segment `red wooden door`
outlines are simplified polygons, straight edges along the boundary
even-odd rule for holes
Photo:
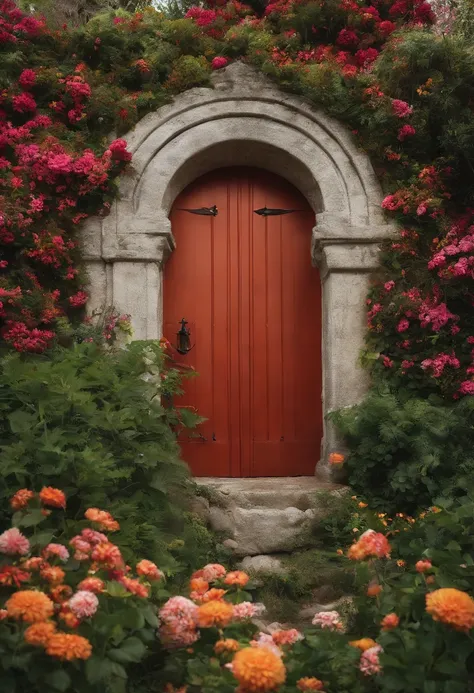
[[[322,429],[321,379],[321,294],[319,273],[310,262],[310,243],[314,214],[301,194],[280,177],[258,169],[231,168],[217,170],[195,181],[176,200],[171,214],[172,228],[178,246],[166,264],[164,275],[164,334],[174,345],[181,318],[187,319],[194,348],[187,356],[176,355],[177,360],[193,366],[200,375],[187,382],[185,396],[176,403],[195,407],[208,420],[199,427],[201,438],[181,438],[183,455],[195,476],[288,476],[311,475],[319,458]],[[262,217],[253,211],[264,207],[299,210],[286,215]],[[215,206],[219,209],[217,216],[198,216],[184,210]]]

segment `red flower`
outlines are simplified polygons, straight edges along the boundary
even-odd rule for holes
[[[355,46],[358,44],[359,40],[357,33],[351,29],[343,28],[339,33],[337,37],[336,42],[340,45],[351,46]]]
[[[406,124],[401,127],[398,133],[397,139],[400,141],[403,141],[408,137],[415,135],[416,131],[414,127],[410,125]]]
[[[127,142],[122,139],[116,139],[110,144],[108,148],[112,155],[112,159],[118,161],[130,161],[132,158],[132,153],[127,151]]]
[[[225,67],[228,63],[228,59],[222,56],[217,56],[215,57],[214,57],[211,63],[212,68],[215,69],[219,69]]]
[[[35,84],[36,80],[36,73],[31,69],[25,69],[21,74],[18,81],[21,86],[25,89],[29,89]]]
[[[13,106],[13,110],[18,112],[23,113],[36,110],[37,105],[33,97],[29,93],[23,92],[23,93],[13,97],[12,102]]]

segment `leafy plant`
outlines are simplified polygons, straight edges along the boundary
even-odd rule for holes
[[[173,394],[180,391],[181,373],[167,365],[167,358],[158,344],[136,342],[126,349],[106,350],[94,343],[83,342],[69,349],[59,348],[48,358],[40,356],[28,359],[12,354],[2,360],[0,375],[0,474],[0,520],[3,527],[7,521],[7,502],[18,485],[38,490],[45,485],[63,488],[69,497],[67,513],[68,518],[80,517],[86,507],[105,506],[116,515],[122,526],[123,546],[126,557],[140,554],[149,556],[167,570],[176,569],[176,561],[167,546],[177,538],[181,538],[189,521],[182,510],[191,494],[186,466],[181,461],[175,432],[183,426],[193,426],[199,419],[189,410],[182,411],[168,405]]]
[[[360,405],[336,413],[333,418],[346,440],[350,451],[344,466],[347,471],[347,479],[355,491],[367,498],[372,506],[388,512],[403,511],[411,512],[435,503],[439,497],[454,497],[463,495],[474,471],[474,457],[471,453],[474,437],[472,398],[467,398],[454,405],[446,403],[435,397],[424,399],[409,397],[407,393],[396,394],[386,390],[373,391]]]

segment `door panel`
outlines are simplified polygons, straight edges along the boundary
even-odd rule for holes
[[[173,344],[182,317],[188,320],[194,349],[186,356],[176,356],[176,360],[195,368],[199,376],[186,383],[186,393],[176,404],[195,407],[208,420],[199,428],[203,438],[181,440],[184,458],[196,476],[294,476],[313,473],[319,457],[322,432],[321,381],[321,304],[319,272],[310,263],[310,241],[314,215],[302,195],[281,178],[261,170],[233,168],[216,170],[192,184],[176,200],[171,216],[177,247],[165,268],[164,287],[164,334]],[[295,213],[279,216],[261,217],[253,211],[266,206],[270,208],[297,209]],[[179,208],[210,207],[215,204],[219,207],[217,217],[192,215]]]

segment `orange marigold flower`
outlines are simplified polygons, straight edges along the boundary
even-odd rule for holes
[[[434,620],[439,621],[451,626],[455,629],[463,632],[467,632],[474,627],[474,600],[466,593],[454,588],[441,588],[426,595],[426,611],[432,616]]]
[[[59,489],[51,487],[43,487],[39,494],[40,499],[43,504],[47,506],[65,509],[66,505],[66,497],[63,491]]]
[[[236,585],[240,587],[244,587],[248,583],[250,579],[249,575],[243,571],[230,571],[226,576],[224,580],[225,584],[230,585]]]
[[[34,646],[46,646],[46,645],[51,637],[56,631],[56,625],[50,621],[46,621],[33,624],[26,629],[24,634],[24,638],[27,643]]]
[[[343,549],[338,548],[336,553],[339,555],[344,555],[344,553]]]
[[[368,508],[368,504],[364,502],[361,501],[358,503],[358,507],[362,509],[366,508],[367,506]]]
[[[102,529],[110,531],[116,531],[120,529],[119,522],[115,521],[111,514],[106,511],[103,511],[96,508],[90,508],[86,510],[85,514],[85,518],[99,525]]]
[[[200,595],[203,594],[209,590],[209,583],[201,577],[197,577],[190,580],[190,587],[191,591],[195,592]]]
[[[93,550],[91,556],[93,561],[104,564],[110,568],[123,568],[124,563],[119,548],[110,542],[103,542],[96,545]]]
[[[224,653],[228,653],[237,652],[240,648],[240,643],[234,639],[229,638],[227,639],[222,639],[216,642],[214,648],[215,653],[219,655]]]
[[[399,619],[398,615],[394,613],[390,613],[383,618],[381,624],[382,630],[387,631],[391,630],[395,628],[399,625]]]
[[[417,572],[422,573],[426,572],[432,568],[432,564],[430,560],[423,559],[419,561],[415,564],[415,568]]]
[[[86,660],[91,656],[92,650],[90,642],[84,637],[74,634],[68,634],[60,632],[51,636],[47,644],[46,653],[51,656],[63,660],[70,661],[78,659]]]
[[[324,685],[322,681],[314,677],[305,677],[298,680],[296,685],[299,690],[304,692],[317,691],[322,691]]]
[[[286,670],[281,658],[276,654],[267,648],[263,647],[247,647],[237,652],[232,661],[232,672],[244,691],[251,693],[261,693],[274,690],[284,683],[286,676]]]
[[[24,508],[28,505],[29,501],[34,498],[34,492],[28,489],[19,489],[10,500],[10,504],[13,510],[17,511]]]
[[[157,567],[155,563],[146,559],[142,559],[136,566],[136,571],[139,576],[147,577],[150,581],[156,581],[162,579],[164,576],[162,571]]]
[[[227,590],[220,589],[216,588],[212,588],[202,595],[202,601],[207,602],[215,600],[222,600],[227,592]]]
[[[78,584],[77,589],[79,590],[88,591],[92,592],[96,594],[103,592],[105,588],[105,583],[100,579],[96,577],[87,577]]]
[[[349,642],[350,647],[351,646],[359,649],[363,652],[377,645],[377,644],[373,639],[369,638],[364,638]]]
[[[63,582],[65,575],[65,571],[59,567],[55,566],[49,566],[47,565],[41,569],[40,574],[41,578],[53,585],[58,585]]]
[[[68,600],[72,595],[73,591],[71,587],[67,585],[57,585],[50,590],[49,596],[55,603],[60,604]]]
[[[211,626],[223,627],[228,625],[232,619],[233,613],[233,608],[232,604],[218,600],[212,600],[201,605],[198,610],[198,623],[200,627],[213,627]]]
[[[370,584],[367,589],[367,596],[371,597],[375,597],[379,595],[382,591],[383,590],[382,586],[376,583],[372,584]]]
[[[330,464],[335,465],[344,463],[345,457],[343,454],[335,452],[334,452],[329,455],[329,460]]]
[[[350,547],[347,555],[352,560],[363,560],[370,557],[379,557],[377,558],[388,557],[390,554],[391,548],[386,536],[371,529],[369,529],[361,535],[357,542]]]
[[[54,605],[47,595],[42,592],[31,590],[25,590],[14,593],[5,604],[9,617],[24,621],[28,623],[33,623],[41,621],[45,621],[53,615],[54,609]]]

